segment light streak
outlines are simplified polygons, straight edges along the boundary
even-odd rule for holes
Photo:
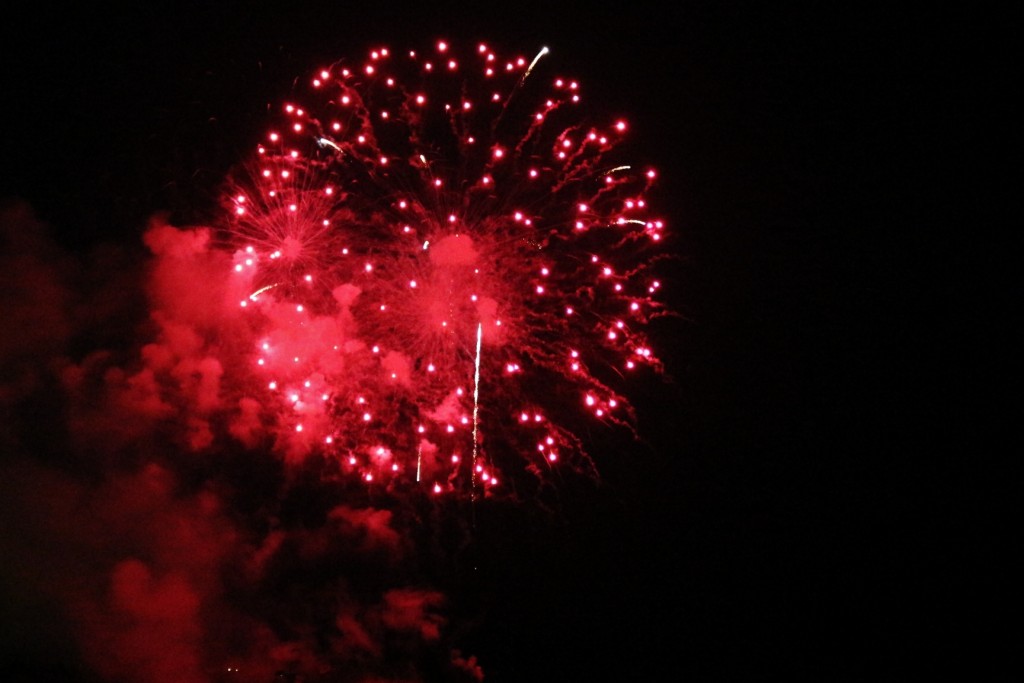
[[[329,147],[340,153],[342,152],[341,148],[337,144],[331,140],[325,137],[317,137],[316,141],[319,145]]]
[[[277,286],[277,283],[265,286],[264,286],[250,294],[248,298],[253,301],[257,301],[258,296],[263,293],[272,289]]]
[[[541,49],[538,53],[533,59],[528,67],[524,73],[522,77],[522,81],[526,80],[532,72],[534,68],[543,56],[549,54],[549,50],[546,46],[541,48]]]
[[[472,487],[473,491],[473,496],[475,497],[476,464],[478,452],[478,426],[479,404],[480,363],[481,351],[481,346],[483,331],[483,326],[480,322],[477,327],[475,360],[474,365],[474,394],[473,417],[473,440],[472,461],[473,483]]]

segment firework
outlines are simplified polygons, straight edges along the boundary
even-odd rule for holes
[[[374,49],[363,61],[342,61],[320,69],[300,85],[227,193],[235,286],[254,335],[249,366],[281,435],[281,447],[294,456],[320,451],[366,482],[409,480],[436,491],[496,492],[517,469],[539,476],[561,466],[591,469],[584,444],[567,425],[578,418],[629,426],[634,420],[625,389],[631,373],[660,366],[643,330],[663,309],[656,299],[660,285],[651,268],[665,227],[646,199],[657,173],[621,157],[620,144],[629,134],[625,120],[590,122],[584,114],[582,90],[577,81],[545,73],[546,48],[533,58],[505,58],[484,44],[462,53],[442,41],[421,53]]]

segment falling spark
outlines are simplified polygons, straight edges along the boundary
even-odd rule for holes
[[[258,296],[263,293],[277,286],[277,284],[273,284],[264,286],[250,294],[248,298],[253,301],[257,301]]]
[[[329,147],[340,153],[342,152],[341,148],[337,144],[331,140],[325,137],[317,137],[316,142],[322,146]]]
[[[523,75],[521,81],[525,81],[530,75],[541,58],[548,54],[549,54],[549,50],[546,46],[541,48],[537,55],[535,56],[526,70]]]
[[[478,424],[479,402],[480,362],[481,350],[481,345],[483,330],[483,326],[481,322],[477,327],[475,360],[474,367],[474,395],[473,418],[473,441],[472,460],[473,482],[472,489],[474,498],[476,488],[475,484],[476,464],[478,452]]]
[[[422,467],[422,444],[417,444],[417,458],[416,479],[417,483],[421,481]]]

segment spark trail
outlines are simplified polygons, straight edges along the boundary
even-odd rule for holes
[[[476,485],[475,475],[478,453],[478,440],[479,394],[480,372],[480,359],[482,336],[482,322],[477,328],[474,379],[473,418],[473,440],[472,465],[474,473],[472,487],[472,494],[475,499]]]

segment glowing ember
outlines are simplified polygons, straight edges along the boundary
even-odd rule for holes
[[[630,403],[610,385],[639,364],[661,369],[644,332],[645,324],[663,309],[653,297],[660,285],[648,268],[664,226],[646,198],[656,173],[622,161],[618,148],[630,127],[618,118],[591,125],[581,113],[581,87],[574,81],[541,73],[546,48],[531,61],[439,43],[423,54],[375,50],[364,62],[340,63],[318,70],[286,106],[249,164],[229,187],[226,220],[238,249],[232,267],[248,323],[262,346],[254,346],[252,366],[276,411],[285,450],[298,457],[317,449],[354,465],[365,482],[412,476],[437,493],[456,483],[488,490],[498,485],[495,462],[517,462],[538,476],[556,464],[590,468],[581,443],[569,430],[540,416],[583,410],[588,419],[627,425],[631,419]],[[471,460],[445,455],[473,452]]]

